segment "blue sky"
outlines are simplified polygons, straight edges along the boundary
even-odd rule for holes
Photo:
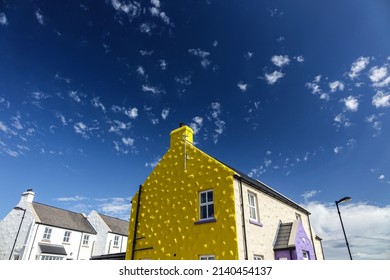
[[[20,194],[28,188],[34,188],[37,201],[62,208],[88,213],[93,209],[119,218],[128,218],[131,198],[169,147],[169,133],[183,121],[195,130],[194,140],[199,148],[220,160],[258,179],[311,210],[314,230],[324,239],[325,258],[333,259],[349,259],[333,201],[345,196],[352,196],[352,202],[340,205],[353,256],[358,259],[390,259],[390,164],[389,160],[390,112],[390,2],[384,0],[302,1],[134,1],[116,0],[51,2],[47,1],[10,1],[0,0],[0,184],[2,191],[0,198],[0,217],[4,218],[19,200]]]

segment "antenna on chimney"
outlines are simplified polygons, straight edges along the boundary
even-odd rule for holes
[[[28,191],[26,192],[32,192],[34,190],[31,188],[26,190]]]

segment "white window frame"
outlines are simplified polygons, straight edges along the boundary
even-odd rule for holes
[[[262,255],[260,255],[254,254],[253,257],[254,260],[264,260],[264,256]]]
[[[259,219],[258,206],[257,199],[257,195],[254,193],[248,191],[248,199],[249,215],[249,219],[256,222],[260,222]]]
[[[214,190],[213,189],[209,190],[203,191],[199,193],[199,220],[206,220],[213,219],[214,217],[215,210],[214,207]],[[206,211],[206,217],[202,217],[202,207],[205,207]],[[208,200],[209,198],[208,192],[209,193],[211,192],[212,194],[212,200],[210,201]],[[206,195],[205,196],[205,200],[206,201],[202,202],[202,194]],[[209,206],[212,206],[212,215],[210,215]]]
[[[303,260],[310,260],[310,255],[308,251],[304,250],[302,252],[303,256]]]
[[[88,246],[89,245],[89,241],[90,235],[86,234],[85,234],[83,238],[83,242],[82,245],[84,246]]]
[[[63,260],[64,258],[64,257],[49,255],[41,255],[39,259],[40,260]]]
[[[119,245],[119,235],[115,235],[114,237],[114,241],[113,246],[114,246],[118,247]]]
[[[215,255],[200,255],[199,258],[199,260],[215,260]]]
[[[295,213],[296,220],[302,220],[301,214],[299,213]]]
[[[53,229],[49,227],[45,227],[45,232],[44,230],[43,238],[41,239],[46,240],[50,240],[51,238],[52,230]]]
[[[69,231],[65,231],[64,235],[63,240],[64,243],[68,243],[70,242],[71,234],[73,232]]]

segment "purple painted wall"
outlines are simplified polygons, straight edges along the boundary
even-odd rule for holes
[[[304,260],[303,251],[305,251],[309,253],[309,259],[311,260],[315,260],[315,256],[313,247],[310,239],[306,233],[303,227],[301,222],[299,220],[298,225],[298,230],[295,241],[296,257],[297,260]]]
[[[313,246],[300,221],[298,221],[298,228],[297,233],[295,239],[295,248],[293,248],[282,250],[275,251],[275,260],[283,259],[292,260],[303,260],[304,258],[303,251],[304,251],[308,252],[310,261],[311,260],[315,260],[315,256]]]

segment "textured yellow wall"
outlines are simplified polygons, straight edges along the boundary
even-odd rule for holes
[[[144,183],[142,189],[136,245],[136,249],[151,247],[154,249],[136,251],[134,259],[198,259],[200,255],[214,254],[217,259],[238,259],[238,251],[234,197],[233,182],[233,171],[193,146],[193,132],[191,128],[184,126],[171,132],[171,143],[170,148]],[[216,222],[200,224],[195,224],[199,219],[199,192],[214,189],[214,207]],[[131,254],[134,230],[135,214],[138,194],[136,194],[133,201],[126,258],[130,260]]]

